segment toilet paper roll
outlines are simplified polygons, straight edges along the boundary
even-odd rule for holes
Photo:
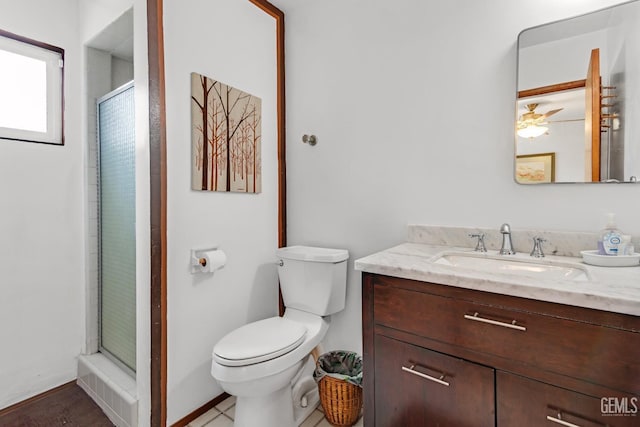
[[[204,265],[201,265],[201,272],[207,273],[209,272],[213,272],[222,268],[225,266],[227,259],[226,254],[221,250],[213,250],[200,253],[200,258],[204,260]]]

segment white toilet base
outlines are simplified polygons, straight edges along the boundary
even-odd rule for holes
[[[319,394],[317,389],[308,394],[307,407],[294,406],[295,426],[300,426],[318,407],[320,403]]]
[[[292,400],[291,387],[287,386],[282,389],[264,396],[250,397],[237,397],[234,427],[298,427],[294,419]]]
[[[324,337],[329,325],[330,319],[288,308],[284,317],[304,325],[307,330],[305,341],[298,347],[289,352],[271,360],[246,366],[225,366],[217,362],[215,354],[212,363],[211,373],[225,392],[236,397],[235,427],[295,427],[308,416],[318,404],[317,387],[311,375],[315,367],[315,361],[309,355]]]
[[[296,426],[302,424],[307,417],[316,409],[320,401],[319,397],[318,388],[313,377],[313,373],[315,369],[315,361],[313,357],[309,356],[297,375],[292,381],[292,389],[294,417],[296,421]]]

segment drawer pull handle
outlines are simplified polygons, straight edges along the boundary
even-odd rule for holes
[[[558,424],[569,427],[581,427],[579,425],[565,421],[561,419],[560,418],[560,414],[558,414],[558,418],[547,415],[546,418],[549,421],[551,421]]]
[[[514,320],[510,323],[503,322],[486,318],[480,317],[478,312],[476,312],[472,315],[465,314],[464,317],[465,319],[472,320],[480,322],[504,327],[521,331],[526,331],[526,327],[522,326],[516,324],[516,320]]]
[[[442,385],[449,386],[450,384],[449,382],[443,381],[446,375],[442,374],[440,378],[436,378],[423,373],[417,371],[413,369],[416,365],[412,365],[408,368],[402,365],[402,371],[404,371],[420,377],[437,383]]]

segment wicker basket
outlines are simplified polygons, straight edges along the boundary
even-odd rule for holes
[[[358,420],[361,412],[363,400],[362,393],[362,388],[343,380],[325,376],[318,383],[320,399],[327,421],[334,426],[353,426]]]

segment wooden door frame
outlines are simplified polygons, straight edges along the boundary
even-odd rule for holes
[[[518,99],[528,97],[541,95],[558,92],[566,91],[575,89],[584,88],[586,83],[585,79],[580,80],[565,82],[531,89],[523,90],[518,92]]]
[[[167,212],[166,163],[166,118],[163,29],[163,0],[147,0],[148,66],[148,76],[150,175],[150,322],[150,425],[154,427],[162,427],[166,426],[167,366],[167,244],[166,224]]]
[[[149,71],[149,133],[150,167],[150,278],[151,323],[150,332],[151,348],[150,385],[151,402],[150,426],[155,427],[165,427],[167,419],[167,221],[166,117],[163,28],[163,0],[147,0],[148,61]],[[277,106],[278,205],[278,247],[286,246],[286,171],[285,102],[284,13],[266,0],[248,0],[276,20]],[[282,311],[282,301],[280,296],[279,304]]]
[[[591,51],[590,56],[585,87],[585,118],[586,120],[585,129],[588,130],[585,141],[585,147],[591,146],[591,164],[590,171],[586,171],[585,179],[590,172],[591,182],[600,182],[601,176],[601,100],[600,52],[598,47]]]

